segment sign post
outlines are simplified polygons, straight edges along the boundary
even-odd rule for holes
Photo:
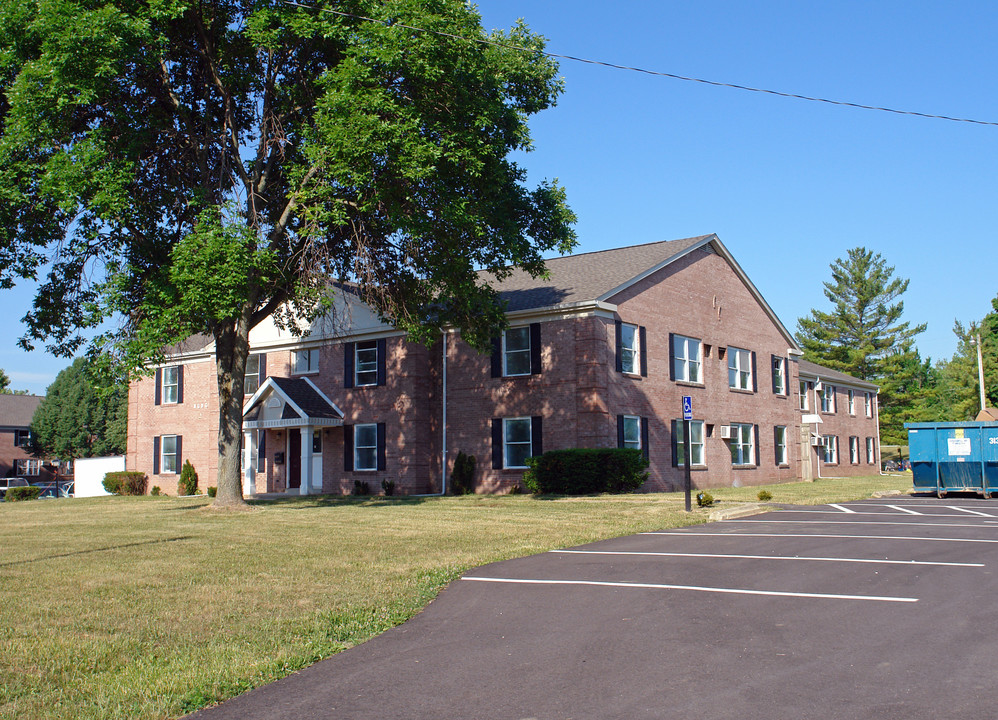
[[[692,508],[691,497],[691,422],[693,415],[691,396],[682,396],[683,422],[683,443],[684,451],[685,487],[685,510],[690,513]]]

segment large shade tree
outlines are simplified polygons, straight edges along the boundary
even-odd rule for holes
[[[44,340],[55,353],[73,354],[95,328],[101,355],[134,374],[162,357],[163,348],[200,332],[215,341],[219,404],[219,504],[240,504],[239,449],[243,381],[250,329],[270,315],[289,326],[327,310],[338,282],[351,282],[383,318],[425,342],[445,323],[460,329],[465,339],[482,348],[505,320],[495,293],[475,271],[484,269],[501,278],[512,264],[540,276],[545,252],[572,248],[574,217],[555,181],[531,187],[510,153],[531,149],[527,117],[552,105],[563,88],[554,62],[542,53],[543,41],[520,23],[508,32],[484,33],[476,9],[462,0],[319,0],[305,4],[258,0],[124,0],[0,0],[0,284],[49,270],[26,319],[25,345]]]

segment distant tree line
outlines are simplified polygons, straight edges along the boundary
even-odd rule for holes
[[[879,388],[881,439],[883,444],[908,444],[904,422],[972,420],[980,410],[976,336],[980,334],[986,403],[990,408],[998,404],[998,296],[992,302],[992,312],[966,326],[956,321],[953,329],[958,341],[956,352],[951,359],[932,363],[931,358],[922,358],[915,344],[915,337],[926,329],[926,324],[913,326],[902,320],[904,309],[901,297],[908,287],[908,280],[894,277],[894,269],[880,255],[860,246],[848,251],[847,256],[831,263],[832,281],[824,283],[824,293],[833,306],[829,311],[814,310],[807,316],[799,319],[795,336],[803,350],[805,359],[877,384]]]

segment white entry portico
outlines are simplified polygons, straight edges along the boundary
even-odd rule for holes
[[[287,437],[286,451],[288,480],[286,493],[306,495],[322,492],[322,428],[343,425],[343,412],[308,378],[268,377],[244,406],[243,420],[244,448],[244,468],[243,495],[248,496],[256,493],[256,462],[259,451],[257,430],[285,430]]]

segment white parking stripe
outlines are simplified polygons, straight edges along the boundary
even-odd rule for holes
[[[790,524],[833,525],[902,525],[908,527],[917,527],[922,526],[931,527],[974,528],[983,528],[994,529],[994,525],[980,525],[945,523],[935,523],[914,521],[910,522],[888,521],[829,521],[807,520],[756,520],[736,519],[719,521],[725,524],[745,523]]]
[[[996,516],[991,514],[985,513],[956,506],[945,506],[948,508],[954,510],[971,514],[984,517],[995,518]]]
[[[912,510],[895,505],[886,505],[886,507],[906,513],[914,515],[922,515],[922,513]]]
[[[565,585],[645,589],[684,590],[713,593],[823,599],[873,601],[886,602],[909,603],[918,602],[918,598],[879,596],[851,595],[774,591],[663,584],[570,580],[549,580],[514,578],[461,577],[462,580],[482,582],[545,585]]]
[[[856,511],[850,509],[838,504],[829,504],[830,507],[835,508],[839,511],[843,513],[855,514]]]
[[[893,540],[962,542],[971,543],[998,543],[996,539],[939,538],[933,537],[895,536],[852,535],[844,534],[811,534],[779,533],[725,533],[652,531],[640,534],[649,535],[690,536],[729,538],[761,537],[776,538],[792,537],[797,538],[823,538]]]
[[[652,556],[700,558],[735,559],[773,560],[824,561],[833,562],[929,566],[958,567],[985,567],[984,563],[935,562],[929,561],[850,558],[795,556],[780,556],[729,554],[661,552],[615,551],[555,550],[550,553],[590,555]]]

